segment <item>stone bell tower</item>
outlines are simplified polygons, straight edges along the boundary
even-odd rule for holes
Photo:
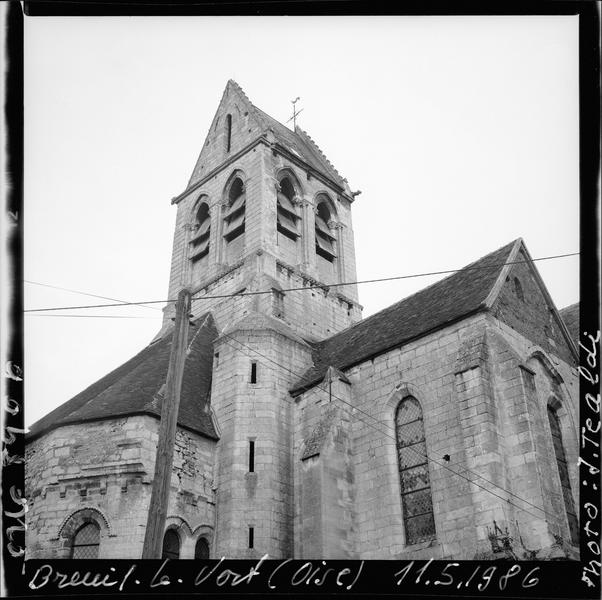
[[[311,138],[297,126],[293,132],[253,105],[235,82],[229,80],[186,190],[172,201],[178,205],[168,297],[175,298],[182,287],[188,287],[193,295],[192,311],[195,318],[211,310],[221,334],[215,342],[211,402],[220,436],[216,458],[217,537],[215,547],[216,555],[292,557],[293,502],[291,466],[291,417],[293,400],[288,391],[312,363],[310,343],[329,337],[362,319],[356,285],[332,286],[357,279],[351,213],[354,194]],[[170,324],[174,309],[172,304],[166,309],[164,329]]]

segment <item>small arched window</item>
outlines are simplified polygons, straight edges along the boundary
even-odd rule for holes
[[[333,262],[336,256],[335,247],[336,238],[331,233],[328,224],[331,219],[331,213],[326,201],[323,200],[318,203],[315,219],[315,237],[316,243],[315,247],[316,253],[330,262]]]
[[[209,544],[205,538],[202,537],[197,540],[195,547],[195,553],[194,555],[195,559],[209,559],[210,557]]]
[[[578,546],[579,540],[579,528],[572,493],[568,471],[566,456],[563,443],[560,422],[557,412],[551,405],[548,405],[547,410],[552,437],[557,467],[560,479],[565,508],[567,516],[572,543]]]
[[[73,537],[71,547],[71,554],[70,558],[75,559],[97,559],[99,555],[100,535],[100,528],[96,523],[88,522],[79,528]]]
[[[191,259],[193,262],[199,260],[208,254],[209,250],[210,226],[210,216],[208,204],[202,201],[197,211],[195,227],[196,227],[192,240],[190,241],[191,247]]]
[[[162,559],[168,558],[171,559],[179,559],[180,553],[180,541],[179,537],[177,533],[174,529],[168,529],[164,534],[162,550]]]
[[[277,194],[277,230],[282,234],[294,241],[300,236],[298,226],[298,222],[300,218],[296,213],[293,201],[295,194],[294,188],[289,179],[286,177],[280,181],[280,190]]]
[[[226,126],[226,152],[230,152],[231,146],[232,124],[232,115],[229,113],[226,117],[225,128]]]
[[[407,545],[433,539],[435,535],[435,529],[429,472],[424,430],[422,410],[418,401],[413,396],[408,396],[399,403],[395,416],[396,436],[404,525]]]
[[[228,195],[228,206],[225,218],[224,236],[228,242],[233,240],[245,232],[245,212],[246,196],[244,190],[244,185],[241,179],[237,177],[230,187]]]
[[[519,300],[524,301],[524,297],[522,285],[520,281],[516,276],[513,281],[514,281],[514,287],[515,293]]]

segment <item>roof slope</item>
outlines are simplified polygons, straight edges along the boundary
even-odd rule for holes
[[[580,314],[580,306],[578,302],[560,310],[559,313],[566,326],[569,333],[577,348],[579,344],[580,326],[579,318]]]
[[[290,392],[297,394],[321,381],[329,366],[346,369],[394,347],[399,346],[458,320],[486,306],[486,302],[513,250],[522,240],[516,240],[476,261],[461,270],[375,314],[345,330],[315,345],[313,354],[314,364]]]
[[[52,429],[63,425],[101,419],[107,419],[137,414],[160,416],[161,408],[162,389],[166,381],[173,331],[148,346],[128,361],[66,402],[32,425],[27,437],[29,441]],[[189,342],[184,370],[178,418],[178,425],[214,439],[218,438],[210,416],[208,401],[211,387],[213,352],[213,342],[218,334],[212,315],[208,313],[198,319],[195,326],[189,327]]]
[[[264,121],[269,129],[271,129],[277,139],[286,147],[293,150],[308,164],[327,176],[341,187],[344,188],[346,183],[335,168],[326,157],[308,134],[297,126],[294,131],[288,128],[266,113],[254,105],[254,109]]]

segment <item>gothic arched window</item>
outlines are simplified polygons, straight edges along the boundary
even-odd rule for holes
[[[100,537],[100,528],[96,523],[88,522],[80,527],[76,532],[72,539],[71,548],[71,554],[70,558],[75,559],[97,559],[99,555]]]
[[[210,554],[209,545],[205,538],[202,537],[197,540],[195,547],[195,551],[194,558],[197,559],[206,559],[210,558]]]
[[[316,243],[315,247],[316,253],[330,262],[333,262],[336,256],[335,247],[336,239],[331,233],[328,224],[331,219],[331,212],[326,201],[322,200],[318,202],[315,218],[315,239]]]
[[[244,184],[238,176],[231,185],[228,195],[228,202],[227,211],[225,217],[224,237],[229,242],[241,235],[245,230],[245,211],[246,197],[244,189]]]
[[[418,401],[413,396],[408,396],[399,403],[395,416],[396,438],[404,525],[407,545],[429,540],[435,538],[435,530],[429,472],[424,430],[422,410]]]
[[[179,559],[180,551],[180,540],[178,535],[174,529],[168,529],[164,535],[162,549],[162,559],[168,558],[171,559]]]
[[[280,191],[277,192],[277,230],[284,235],[294,241],[300,236],[298,229],[298,222],[300,218],[297,214],[293,202],[295,195],[295,190],[289,178],[285,177],[280,182]]]
[[[210,217],[208,204],[206,202],[202,202],[199,206],[196,214],[195,223],[196,228],[194,232],[193,237],[190,242],[191,246],[191,260],[195,261],[199,260],[208,254],[209,250],[210,224]]]
[[[571,540],[576,546],[579,542],[579,531],[578,524],[568,472],[566,456],[563,443],[560,421],[556,411],[552,406],[548,405],[547,411],[552,437],[557,467],[560,479],[565,508],[568,520]]]

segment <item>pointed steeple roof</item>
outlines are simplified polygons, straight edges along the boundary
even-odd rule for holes
[[[225,161],[223,157],[218,157],[211,146],[216,132],[227,115],[234,111],[243,118],[247,119],[244,131],[239,134],[238,147],[234,147],[232,156],[236,156],[236,151],[246,151],[249,145],[261,138],[315,175],[323,177],[335,186],[352,202],[353,198],[347,181],[339,173],[322,151],[307,133],[297,126],[293,131],[254,105],[242,89],[234,80],[230,79],[227,84],[186,190],[171,201],[175,203],[212,176],[215,170],[221,167]]]

